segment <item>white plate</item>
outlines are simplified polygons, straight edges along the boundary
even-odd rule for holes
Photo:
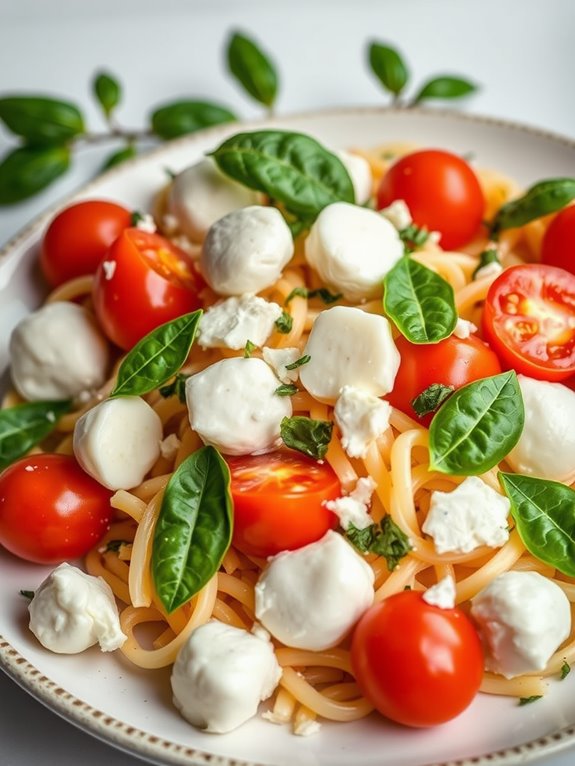
[[[255,718],[236,732],[223,736],[201,734],[186,723],[172,706],[168,671],[144,671],[134,668],[118,653],[108,656],[94,649],[78,656],[57,656],[41,648],[27,629],[27,609],[19,589],[34,589],[47,574],[47,568],[30,565],[0,551],[0,666],[34,696],[90,734],[158,764],[238,766],[244,763],[289,766],[418,766],[450,762],[507,765],[534,760],[575,744],[575,672],[562,682],[554,682],[547,698],[520,708],[515,700],[479,695],[467,711],[451,723],[429,730],[411,730],[389,724],[376,715],[354,724],[324,724],[318,736],[298,739],[285,728]],[[461,115],[450,111],[356,110],[295,116],[266,124],[313,134],[332,147],[374,146],[389,141],[406,141],[472,154],[479,166],[498,168],[525,185],[545,177],[575,176],[575,142],[546,133],[499,121]],[[81,191],[75,198],[109,197],[141,210],[148,209],[156,192],[166,181],[166,168],[179,171],[239,128],[227,125],[167,144],[153,153],[112,170]],[[7,366],[6,344],[11,329],[18,319],[41,299],[36,262],[38,240],[51,215],[47,213],[0,251],[0,377]]]

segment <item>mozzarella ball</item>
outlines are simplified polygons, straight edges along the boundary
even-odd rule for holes
[[[337,400],[344,386],[351,386],[378,397],[383,396],[392,390],[400,361],[400,356],[392,337],[390,323],[385,317],[365,312],[358,308],[338,306],[321,312],[314,323],[303,353],[310,356],[310,361],[300,368],[300,381],[313,397],[331,405]]]
[[[280,444],[280,424],[283,418],[292,416],[291,397],[279,396],[275,392],[278,387],[278,380],[269,366],[261,358],[236,358],[222,359],[186,380],[186,396],[191,427],[205,443],[215,447],[225,454],[237,455],[262,453],[271,450]]]
[[[375,297],[382,294],[382,283],[386,274],[404,254],[404,246],[395,227],[376,211],[342,202],[337,202],[324,208],[314,223],[305,242],[305,256],[308,263],[328,286],[342,293],[347,300],[354,301]]]
[[[108,345],[91,314],[81,306],[70,302],[55,302],[46,305],[23,319],[15,328],[10,339],[10,353],[12,361],[11,374],[14,385],[23,398],[32,401],[69,399],[94,390],[105,382],[109,361]]]
[[[575,430],[572,426],[575,422],[575,392],[561,384],[542,381],[519,375],[518,379],[525,407],[525,424],[518,442],[506,459],[515,472],[570,484],[575,480]]]
[[[272,635],[287,646],[319,651],[333,646],[340,642],[374,600],[374,579],[373,570],[341,535],[330,530],[321,540],[294,551],[285,551],[272,558],[256,584],[255,615]]]
[[[202,273],[208,284],[218,293],[224,295],[240,295],[244,293],[256,293],[274,284],[279,278],[283,269],[293,256],[294,248],[292,235],[280,211],[275,208],[254,205],[230,213],[214,223],[207,234],[202,250],[200,265]]]
[[[76,458],[84,470],[102,485],[112,490],[129,489],[140,484],[160,455],[160,445],[162,438],[162,423],[155,411],[142,398],[133,396],[109,399],[88,410],[76,423],[73,440],[73,447]]]
[[[174,703],[186,719],[199,728],[215,733],[224,733],[233,730],[255,715],[260,702],[271,696],[281,678],[281,670],[266,631],[256,627],[252,633],[217,621],[212,621],[196,628],[180,650],[172,670],[171,681]]]
[[[510,571],[498,576],[472,600],[471,613],[479,628],[487,652],[486,668],[507,678],[543,670],[552,655],[569,635],[571,630],[571,613],[569,601],[559,586],[539,573],[526,571]]]
[[[63,562],[38,587],[28,608],[30,616],[29,628],[44,647],[56,653],[70,654],[79,653],[99,642],[102,651],[112,651],[120,647],[127,638],[121,630],[117,606],[110,586],[101,578],[88,575],[75,567]]]
[[[373,178],[369,162],[362,156],[347,151],[341,150],[335,153],[344,165],[351,179],[353,185],[355,196],[355,201],[357,205],[363,205],[368,202],[371,197],[373,189]]]

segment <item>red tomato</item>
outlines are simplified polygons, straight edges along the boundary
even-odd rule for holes
[[[433,726],[450,720],[466,709],[479,689],[483,674],[483,653],[478,633],[471,622],[460,609],[443,609],[426,603],[417,591],[404,591],[388,598],[370,608],[361,618],[354,631],[351,648],[352,667],[361,691],[383,715],[399,723],[414,727]]]
[[[486,298],[483,316],[483,330],[485,336],[505,367],[537,379],[552,381],[560,381],[568,378],[575,373],[575,275],[554,266],[538,264],[526,264],[512,267],[502,272],[492,284]]]
[[[320,539],[328,530],[337,526],[337,517],[325,508],[324,502],[341,496],[340,482],[328,463],[319,463],[302,455],[280,451],[256,456],[227,457],[231,473],[231,489],[234,505],[234,525],[233,544],[240,550],[249,555],[265,557],[287,550],[296,549]]]
[[[137,228],[128,228],[115,240],[97,271],[93,291],[94,308],[100,324],[110,339],[126,351],[153,329],[186,313],[200,308],[201,304],[198,294],[204,285],[186,253],[158,234],[145,232]]]
[[[432,384],[439,383],[457,389],[477,379],[498,374],[502,371],[497,356],[478,338],[473,335],[466,339],[460,339],[453,335],[437,344],[411,344],[403,335],[396,339],[395,343],[400,354],[401,361],[392,392],[385,397],[392,405],[427,426],[431,423],[432,414],[419,418],[411,405],[412,400]]]
[[[0,544],[15,555],[27,560],[45,564],[58,563],[84,555],[99,541],[108,529],[113,515],[113,510],[110,505],[111,492],[99,484],[82,470],[73,457],[56,454],[40,454],[23,458],[8,467],[0,476]]]
[[[541,252],[541,261],[546,264],[562,268],[575,275],[575,204],[562,209],[552,221],[547,229],[543,238]]]
[[[41,267],[46,279],[53,288],[70,279],[87,274],[93,274],[112,243],[131,223],[131,213],[122,206],[109,201],[90,200],[71,205],[55,216],[44,235],[40,258]]]
[[[475,174],[467,162],[457,155],[441,150],[423,150],[404,156],[392,165],[381,181],[377,199],[377,208],[381,209],[400,199],[405,201],[416,224],[441,234],[440,244],[445,249],[454,249],[469,242],[479,230],[484,213],[485,201],[480,185]]]

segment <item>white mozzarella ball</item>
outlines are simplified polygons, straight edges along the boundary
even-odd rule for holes
[[[283,552],[272,558],[256,584],[256,617],[272,635],[287,646],[319,651],[338,644],[373,602],[374,592],[373,588],[374,580],[373,570],[341,535],[330,530],[322,539],[297,550]]]
[[[233,730],[255,715],[260,702],[271,696],[281,676],[281,670],[266,631],[256,627],[252,633],[217,621],[211,621],[196,628],[180,650],[172,670],[171,681],[174,703],[184,717],[194,725],[209,732],[224,733]]]
[[[218,293],[224,295],[240,295],[244,293],[256,293],[274,284],[279,278],[283,269],[293,256],[294,248],[292,235],[280,211],[275,208],[254,205],[232,212],[216,221],[209,230],[203,245],[200,264],[202,273],[209,285]]]
[[[15,328],[10,338],[11,372],[13,383],[20,394],[29,401],[68,399],[93,390],[102,385],[106,378],[109,360],[108,345],[91,314],[80,305],[63,301],[45,305],[22,320]]]
[[[280,444],[280,424],[283,418],[292,416],[292,407],[290,397],[276,395],[278,380],[271,369],[261,358],[235,358],[221,360],[186,380],[186,395],[191,427],[205,443],[215,447],[225,454],[237,455],[262,453],[271,450]]]
[[[392,337],[389,321],[383,316],[368,313],[354,307],[334,307],[320,313],[313,325],[303,354],[310,356],[310,361],[300,368],[300,380],[309,393],[320,401],[331,404],[337,400],[344,386],[352,386],[374,396],[383,396],[392,390],[400,361],[400,356]]]
[[[525,424],[518,442],[506,459],[515,472],[570,484],[575,480],[575,430],[572,426],[575,422],[575,392],[562,384],[542,381],[519,375],[518,379],[525,407]]]
[[[472,600],[471,613],[479,628],[487,652],[486,668],[507,678],[543,670],[552,655],[571,632],[571,612],[569,600],[559,586],[539,573],[526,571],[510,571],[498,576]]]
[[[38,587],[28,608],[30,616],[29,628],[44,647],[56,653],[70,654],[79,653],[99,642],[102,651],[112,651],[120,647],[127,638],[121,630],[116,602],[110,587],[102,578],[88,575],[75,567],[63,562]]]
[[[318,274],[324,283],[342,293],[347,300],[358,301],[382,294],[382,283],[386,274],[404,254],[404,246],[394,226],[376,211],[339,201],[324,208],[314,223],[305,242],[305,256],[308,263]]]
[[[355,195],[355,201],[357,205],[363,205],[368,202],[371,197],[373,189],[373,178],[369,162],[362,156],[347,151],[341,150],[336,153],[338,157],[344,165],[351,179]]]
[[[114,490],[131,488],[140,484],[159,456],[162,437],[162,423],[155,411],[142,398],[133,396],[107,399],[86,412],[76,423],[73,441],[74,453],[82,468],[102,485]]]

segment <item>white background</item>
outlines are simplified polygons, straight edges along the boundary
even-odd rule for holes
[[[85,111],[90,128],[99,131],[104,127],[90,94],[90,81],[96,70],[106,68],[124,83],[124,99],[117,116],[124,125],[143,128],[151,108],[178,98],[205,98],[222,103],[248,119],[262,114],[226,73],[223,51],[231,29],[240,29],[257,38],[275,60],[282,76],[276,111],[281,114],[325,107],[381,104],[389,102],[365,64],[367,41],[374,39],[400,47],[409,62],[414,89],[431,74],[452,73],[466,75],[482,87],[458,109],[512,119],[575,137],[575,102],[572,77],[575,70],[575,0],[287,0],[187,0],[50,0],[0,0],[0,94],[50,94],[75,101]],[[90,738],[39,706],[0,672],[0,765],[5,766],[77,766],[135,766],[138,761]],[[45,192],[27,203],[0,209],[0,246],[36,215],[92,177],[112,147],[79,151],[71,172]],[[0,154],[12,146],[12,138],[0,127]],[[572,764],[574,755],[544,761],[555,766]]]

